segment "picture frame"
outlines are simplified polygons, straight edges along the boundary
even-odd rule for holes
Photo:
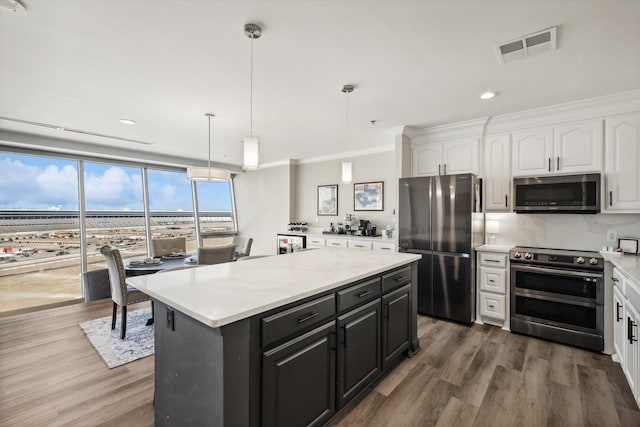
[[[376,182],[354,183],[354,211],[384,211],[384,181],[374,181]]]
[[[338,184],[333,184],[331,185],[319,185],[317,188],[317,215],[322,216],[338,216]]]

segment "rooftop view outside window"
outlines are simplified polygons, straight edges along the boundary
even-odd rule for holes
[[[196,252],[197,246],[191,184],[184,171],[156,169],[97,161],[79,160],[4,152],[0,152],[0,239],[0,312],[8,311],[82,299],[82,260],[80,232],[80,204],[82,200],[78,194],[78,169],[83,168],[87,271],[107,267],[99,250],[102,245],[118,247],[125,261],[147,257],[147,237],[186,237],[188,252]],[[200,228],[204,237],[235,231],[231,183],[197,183]],[[147,185],[150,231],[146,230],[144,190]]]
[[[0,311],[7,311],[82,298],[79,234],[78,166],[77,161],[36,156],[0,153],[0,242]]]

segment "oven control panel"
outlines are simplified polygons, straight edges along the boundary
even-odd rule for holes
[[[599,270],[604,269],[604,260],[597,252],[565,250],[542,248],[516,247],[510,251],[510,259],[512,262],[562,267]]]

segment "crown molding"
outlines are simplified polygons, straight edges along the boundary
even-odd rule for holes
[[[412,137],[412,143],[434,142],[453,139],[482,136],[485,125],[489,119],[487,116],[486,118],[482,118],[425,128],[417,129]]]
[[[323,156],[312,158],[302,159],[298,159],[296,163],[300,165],[303,164],[317,163],[326,161],[337,160],[342,160],[348,158],[359,157],[374,154],[382,153],[386,152],[395,151],[395,144],[390,144],[388,145],[384,145],[371,147],[364,149],[350,151]]]

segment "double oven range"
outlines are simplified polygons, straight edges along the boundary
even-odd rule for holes
[[[511,272],[511,331],[547,339],[596,351],[604,351],[604,259],[596,252],[590,252],[524,247],[517,247],[510,250]]]

